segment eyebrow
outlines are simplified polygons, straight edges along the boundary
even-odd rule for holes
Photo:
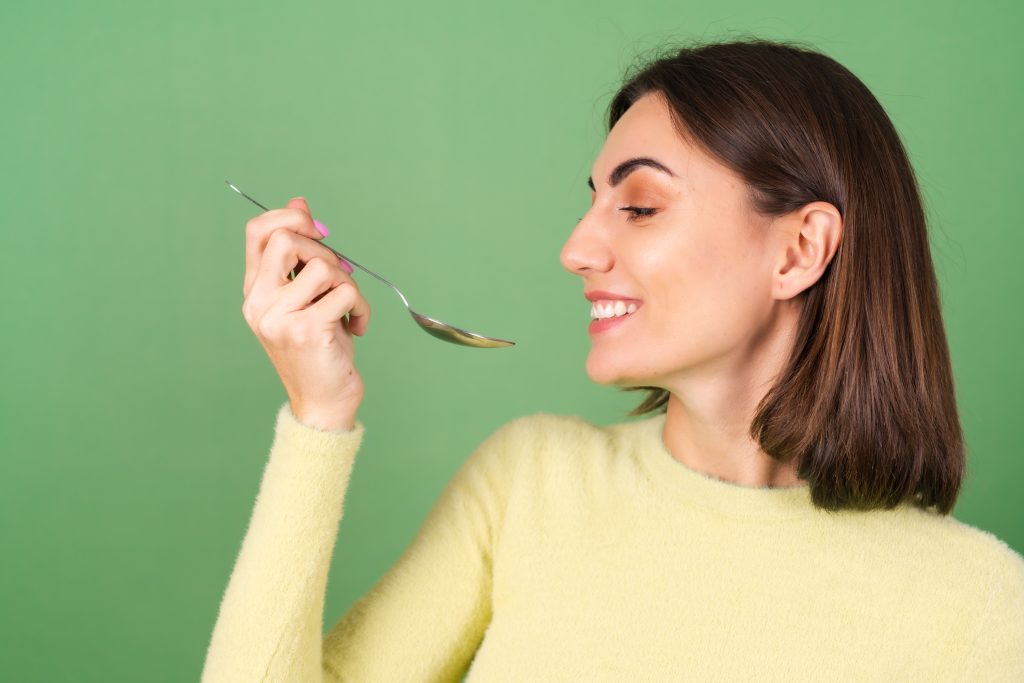
[[[669,175],[669,176],[676,177],[674,173],[668,168],[659,162],[649,157],[639,157],[629,159],[616,166],[609,176],[608,182],[611,187],[614,187],[621,183],[628,175],[638,168],[644,166],[653,168]],[[592,191],[596,190],[592,177],[588,177],[587,183]]]

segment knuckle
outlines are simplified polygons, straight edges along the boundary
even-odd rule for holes
[[[280,326],[277,319],[269,315],[264,315],[257,321],[256,328],[259,335],[268,340],[275,341],[279,340]]]
[[[312,227],[313,224],[311,215],[302,209],[296,208],[289,209],[296,224],[303,224]]]
[[[275,249],[288,247],[292,242],[294,233],[290,230],[286,228],[275,228],[269,236],[267,243],[268,249],[272,244]]]
[[[354,304],[359,296],[354,284],[350,281],[346,280],[341,283],[337,286],[337,289],[341,290],[341,294],[344,300],[348,304]]]
[[[361,305],[360,307],[362,311],[360,315],[368,319],[371,313],[371,308],[368,301],[360,294],[356,303]]]
[[[314,275],[325,276],[331,273],[331,267],[322,257],[316,256],[313,257],[307,262],[305,267],[310,269]]]
[[[359,290],[357,286],[353,285],[353,290],[355,294],[355,304],[359,305],[361,309],[365,309],[366,313],[370,312],[369,311],[369,304],[368,302]]]
[[[305,347],[308,341],[310,335],[304,325],[295,324],[287,328],[286,335],[286,340],[292,347]]]

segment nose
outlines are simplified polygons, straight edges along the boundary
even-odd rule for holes
[[[611,268],[614,261],[613,255],[598,227],[587,214],[583,216],[578,223],[563,246],[560,255],[560,260],[564,268],[572,274],[583,275],[593,272],[606,272]]]

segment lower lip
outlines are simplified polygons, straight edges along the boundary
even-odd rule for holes
[[[588,330],[590,334],[595,334],[616,326],[633,317],[636,313],[635,311],[634,313],[608,318],[593,320],[590,324]]]

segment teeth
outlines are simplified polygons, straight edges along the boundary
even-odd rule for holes
[[[633,313],[638,309],[635,303],[626,304],[623,300],[617,300],[613,302],[609,301],[605,302],[595,302],[591,308],[591,319],[602,319],[612,317],[617,317]]]

